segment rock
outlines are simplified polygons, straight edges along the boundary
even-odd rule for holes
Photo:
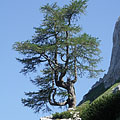
[[[101,82],[105,82],[104,83],[105,88],[107,88],[113,85],[120,77],[120,17],[119,17],[115,25],[114,31],[113,34],[113,45],[111,59],[109,68],[107,74],[104,75],[103,79],[99,78],[101,79],[93,85],[92,88],[94,88],[98,86]]]
[[[104,77],[99,79],[100,80],[96,82],[91,88],[88,93],[84,96],[82,101],[77,105],[79,105],[85,101],[86,101],[86,95],[92,90],[102,83],[104,83],[105,90],[106,89],[110,87],[115,83],[116,83],[116,81],[120,79],[120,15],[115,25],[114,31],[113,34],[113,46],[112,51],[110,64],[107,74],[104,75]]]
[[[40,118],[40,120],[59,120],[57,119],[50,119],[46,117],[42,117],[44,118]],[[61,120],[73,120],[70,118],[68,119],[58,119]],[[75,119],[78,120],[80,119]]]
[[[115,92],[120,91],[120,85],[118,85],[118,86],[112,89],[113,93],[117,93]]]
[[[120,18],[119,16],[118,20],[115,25],[113,36],[113,44],[112,53],[110,65],[107,75],[107,77],[104,81],[106,89],[107,88],[109,87],[117,81],[120,77]]]
[[[68,108],[68,111],[75,110],[74,108]]]
[[[103,82],[105,82],[103,80],[105,79],[100,78],[99,81],[98,81],[93,85],[91,89],[92,89],[98,86]]]
[[[40,118],[40,120],[52,120],[52,115],[50,116],[48,116]]]

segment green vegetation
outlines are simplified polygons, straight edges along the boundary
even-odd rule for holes
[[[86,102],[82,104],[82,105],[78,107],[74,110],[71,110],[60,113],[56,112],[58,113],[53,114],[53,119],[62,119],[67,118],[65,119],[69,118],[73,118],[73,117],[75,113],[75,112],[79,112],[79,116],[83,115],[82,114],[89,106],[90,101],[86,101]]]
[[[116,83],[105,91],[104,93],[99,96],[96,100],[101,98],[102,97],[109,95],[112,93],[112,89],[119,85],[120,83],[120,82],[118,82]]]
[[[120,83],[116,83],[111,87],[98,97],[91,103],[89,102],[91,101],[87,101],[82,104],[75,109],[74,113],[77,112],[79,112],[79,116],[83,119],[81,120],[120,120],[120,94],[119,90],[118,92],[113,94],[112,91],[112,89],[119,85]],[[65,118],[67,117],[63,117],[66,116],[70,115],[72,119],[73,117],[73,113],[72,116],[71,115],[70,112],[72,111],[66,111],[62,117],[62,113],[58,113],[53,115],[54,117],[52,118],[57,118],[57,117],[61,119],[61,118]]]
[[[84,102],[89,100],[90,102],[93,102],[96,98],[100,96],[105,95],[105,94],[110,94],[113,88],[116,86],[120,83],[120,79],[117,80],[116,83],[112,86],[108,88],[107,89],[104,87],[104,83],[103,82],[96,87],[89,91],[88,93],[85,95],[85,99]],[[78,104],[79,107],[83,103],[82,101]],[[109,89],[109,88],[111,88]],[[106,92],[105,91],[106,91]],[[105,92],[105,93],[104,93]]]
[[[61,113],[55,112],[57,113],[53,114],[53,119],[60,119],[67,118],[65,119],[72,118],[73,117],[71,113],[70,115],[70,111],[66,111]]]
[[[91,104],[89,106],[82,114],[81,116],[82,120],[116,120],[116,119],[120,114],[120,92],[115,93],[117,94],[111,94],[103,96],[96,100]]]
[[[73,116],[75,112],[79,112],[79,116],[81,116],[84,111],[89,107],[90,101],[88,101],[84,102],[81,106],[76,107],[75,110],[71,110],[60,113],[56,112],[58,113],[53,114],[53,119],[62,119],[67,118],[65,119],[69,118],[73,118]]]
[[[106,91],[105,86],[104,88],[104,83],[101,83],[101,84],[89,91],[85,96],[85,101],[84,102],[89,100],[91,103],[93,101],[99,96]],[[83,103],[82,102],[78,105],[79,106],[81,106],[79,105]]]

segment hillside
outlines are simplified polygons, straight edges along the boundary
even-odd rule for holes
[[[82,101],[79,101],[81,102],[77,105],[79,106],[86,101],[90,100],[88,101],[92,102],[93,101],[98,97],[102,95],[110,93],[111,90],[112,92],[112,89],[118,85],[119,83],[120,85],[120,80],[116,81],[116,82],[113,86],[106,88],[105,89],[104,83],[99,84],[98,86],[92,89],[85,95],[84,96]]]
[[[116,83],[108,89],[105,91],[104,91],[105,89],[102,90],[103,87],[102,84],[97,88],[93,91],[91,91],[87,98],[91,98],[90,99],[86,99],[88,100],[84,102],[74,110],[66,111],[62,113],[57,113],[53,115],[54,120],[55,119],[72,118],[74,117],[74,114],[79,113],[79,115],[82,119],[83,120],[107,120],[106,117],[110,119],[108,120],[120,120],[120,112],[119,107],[120,109],[120,102],[119,104],[120,98],[120,93],[119,91],[115,93],[113,93],[113,89],[116,88],[119,84],[120,86],[120,82],[118,82]],[[93,96],[95,96],[93,95],[98,96],[98,97],[95,99],[91,97]],[[103,92],[101,95],[100,93],[100,91],[99,91],[97,95],[97,93],[98,90],[100,90]],[[99,96],[98,95],[99,93],[100,95]],[[94,101],[91,101],[92,100]]]

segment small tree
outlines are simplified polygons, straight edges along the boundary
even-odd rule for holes
[[[83,76],[86,72],[88,77],[96,77],[101,70],[96,70],[97,63],[99,62],[101,58],[99,55],[100,51],[98,47],[100,42],[97,38],[91,36],[85,33],[84,34],[80,33],[82,28],[78,25],[74,24],[78,19],[81,14],[83,14],[87,6],[87,0],[72,0],[69,5],[67,5],[60,7],[55,3],[51,5],[48,4],[42,7],[41,6],[41,10],[44,14],[44,18],[42,23],[39,27],[35,28],[35,34],[32,39],[33,40],[29,40],[22,42],[16,42],[12,48],[17,51],[24,55],[26,57],[22,59],[17,58],[18,61],[24,64],[24,68],[20,71],[23,73],[33,72],[37,70],[39,65],[41,64],[45,65],[42,68],[42,75],[38,76],[33,80],[30,81],[34,84],[40,89],[36,92],[24,93],[29,97],[26,99],[22,99],[22,103],[27,106],[35,110],[35,112],[39,112],[39,110],[51,110],[48,104],[55,106],[63,106],[68,105],[69,108],[72,108],[76,106],[76,98],[74,86],[77,80],[77,76]],[[55,97],[56,95],[62,98],[58,101]]]

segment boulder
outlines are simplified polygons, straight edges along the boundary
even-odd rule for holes
[[[113,91],[111,92],[116,93],[118,91],[120,91],[120,85],[117,86],[111,90]]]

